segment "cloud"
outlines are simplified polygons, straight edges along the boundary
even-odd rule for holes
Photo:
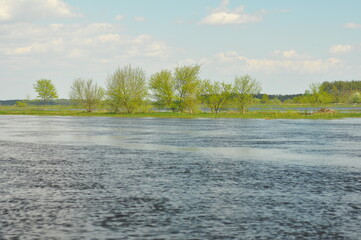
[[[80,14],[73,11],[73,9],[66,3],[61,0],[12,0],[7,1],[2,0],[0,3],[0,22],[9,21],[16,21],[25,22],[31,20],[47,19],[62,18],[70,18],[80,16]]]
[[[347,23],[342,26],[345,28],[356,29],[361,28],[361,24],[355,23],[349,22],[351,23]]]
[[[121,21],[121,20],[125,19],[126,16],[122,15],[117,15],[114,19],[117,21]]]
[[[249,14],[245,13],[244,9],[246,8],[244,6],[240,6],[232,10],[228,9],[229,0],[223,0],[220,5],[220,6],[215,9],[207,16],[200,21],[201,24],[219,25],[232,24],[244,24],[254,22],[258,22],[262,21],[263,17],[266,12],[266,11],[263,10],[257,13]]]
[[[69,24],[65,25],[59,24],[44,25],[26,24],[16,24],[0,25],[0,33],[2,37],[0,40],[0,55],[11,57],[27,56],[36,59],[41,59],[48,58],[48,60],[61,58],[65,60],[67,58],[73,59],[75,58],[94,61],[100,61],[104,62],[116,59],[124,59],[138,57],[155,57],[160,58],[167,57],[173,50],[166,42],[156,39],[150,35],[144,35],[132,36],[121,33],[120,26],[107,23],[75,24]],[[24,32],[27,38],[24,38]]]
[[[329,49],[330,53],[335,54],[340,54],[349,52],[353,50],[355,48],[351,45],[334,45]]]
[[[331,70],[341,69],[342,65],[342,61],[336,58],[320,59],[284,59],[280,60],[274,59],[262,59],[250,58],[243,56],[236,52],[222,52],[217,55],[217,59],[219,63],[224,64],[235,69],[239,69],[246,72],[261,72],[271,74],[276,74],[288,72],[288,73],[305,74],[319,74],[326,73]]]
[[[144,22],[145,20],[145,18],[141,17],[137,16],[139,17],[135,17],[134,20],[140,22]]]
[[[312,59],[312,56],[311,56],[307,54],[299,54],[296,50],[290,49],[292,50],[287,50],[283,51],[279,50],[274,51],[274,55],[277,56],[279,56],[285,59],[304,59],[304,60],[308,59]]]

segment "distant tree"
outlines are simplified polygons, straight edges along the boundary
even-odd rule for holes
[[[269,102],[269,96],[267,94],[263,94],[261,99],[261,103],[266,104]]]
[[[192,112],[196,105],[198,101],[199,90],[200,82],[199,73],[200,75],[200,65],[191,65],[187,66],[175,67],[174,77],[175,85],[175,96],[176,94],[175,103],[176,108],[179,112],[183,112],[188,111]]]
[[[170,109],[174,112],[178,109],[175,103],[175,83],[174,78],[171,71],[165,70],[163,70],[159,72],[154,74],[150,77],[149,87],[155,100],[156,100],[156,104],[159,108],[163,108]]]
[[[104,96],[104,90],[95,83],[94,83],[92,79],[87,80],[81,79],[77,79],[73,81],[71,88],[70,98],[71,100],[76,102],[81,105],[85,108],[87,112],[92,112],[101,101]]]
[[[34,84],[34,88],[37,94],[38,94],[37,98],[41,100],[43,102],[44,110],[45,108],[46,102],[58,98],[57,92],[55,87],[51,80],[46,79],[42,79],[35,82],[37,83]]]
[[[261,99],[254,97],[253,96],[251,103],[252,104],[261,104]]]
[[[276,97],[270,100],[269,101],[270,105],[271,104],[277,105],[282,104],[281,100],[280,100]]]
[[[234,99],[237,107],[240,113],[245,113],[248,111],[248,107],[252,102],[253,96],[260,93],[261,89],[261,87],[260,83],[256,81],[257,80],[253,78],[249,75],[242,75],[244,76],[239,76],[235,77],[234,82],[233,90],[234,94]]]
[[[28,105],[24,102],[20,101],[16,101],[15,106],[18,107],[25,107]]]
[[[331,94],[328,93],[322,89],[321,84],[315,83],[314,83],[310,85],[310,90],[308,95],[309,97],[309,102],[316,107],[317,106],[323,106],[328,104],[332,102],[333,99]]]
[[[207,105],[210,109],[212,113],[219,113],[221,109],[225,107],[225,106],[230,100],[232,96],[232,85],[230,84],[215,82],[213,83],[208,80],[203,80],[201,86],[201,98],[203,103]]]
[[[361,93],[359,92],[354,92],[356,93],[352,94],[351,98],[351,102],[354,103],[361,103]]]
[[[326,92],[332,95],[335,102],[341,103],[345,103],[349,101],[350,100],[350,96],[355,92],[360,92],[361,90],[361,81],[357,81],[353,80],[354,81],[338,81],[328,82],[326,81],[321,84],[321,90]]]
[[[142,110],[140,109],[145,106],[147,94],[146,76],[144,71],[140,67],[134,68],[130,65],[118,68],[113,74],[109,76],[106,82],[107,86],[106,94],[108,97],[108,102],[114,111],[115,112],[119,112],[120,110],[124,110],[129,113]]]

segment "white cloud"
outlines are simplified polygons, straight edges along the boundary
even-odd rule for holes
[[[246,72],[261,72],[271,74],[275,74],[289,72],[287,73],[308,74],[319,74],[326,73],[331,70],[341,69],[342,61],[336,58],[320,59],[284,59],[280,60],[270,59],[262,59],[250,58],[243,56],[236,52],[222,52],[217,55],[217,58],[220,63],[226,64],[226,66],[234,68],[239,69]]]
[[[122,15],[117,15],[114,19],[117,21],[123,21],[121,20],[125,19],[126,16]]]
[[[0,3],[0,21],[26,21],[39,19],[60,18],[69,18],[73,17],[80,16],[80,14],[73,11],[73,9],[66,3],[61,0],[2,0]]]
[[[349,28],[354,29],[361,28],[361,24],[355,23],[349,22],[351,23],[348,23],[344,24],[344,28]]]
[[[137,16],[139,17],[135,17],[134,20],[140,22],[144,22],[145,20],[145,18],[141,17]]]
[[[301,60],[304,59],[304,60],[308,59],[312,59],[312,56],[311,56],[307,54],[301,54],[296,51],[297,50],[290,49],[292,50],[287,50],[283,51],[279,50],[274,51],[274,55],[276,56],[280,56],[285,59],[292,59],[296,60],[297,59]]]
[[[266,12],[264,10],[257,13],[249,14],[244,11],[245,7],[244,6],[240,6],[232,10],[228,9],[229,0],[223,0],[218,8],[214,9],[211,13],[200,21],[201,24],[221,25],[230,24],[244,24],[254,22],[258,22],[262,21],[264,13]]]
[[[174,50],[166,43],[156,39],[150,35],[129,36],[121,33],[119,26],[106,23],[78,24],[71,24],[65,25],[57,24],[53,24],[46,26],[36,25],[30,24],[12,24],[0,26],[0,33],[2,37],[0,40],[0,56],[5,55],[13,57],[26,56],[38,59],[48,58],[49,59],[57,59],[58,57],[83,58],[87,61],[91,60],[95,61],[103,59],[113,60],[121,58],[146,57],[166,57]],[[23,34],[17,34],[26,32],[27,38],[23,38]]]
[[[334,45],[329,49],[330,53],[335,54],[340,54],[349,52],[353,50],[355,48],[351,45]]]
[[[213,63],[214,61],[212,59],[208,58],[203,58],[195,59],[191,58],[188,58],[181,60],[177,62],[177,65],[195,65],[195,64],[203,66],[204,65],[209,65]]]
[[[63,40],[61,39],[54,39],[54,40],[47,42],[42,43],[36,42],[31,44],[27,46],[15,48],[16,49],[11,49],[6,52],[9,55],[24,55],[34,53],[42,53],[55,52],[62,51],[64,46]]]

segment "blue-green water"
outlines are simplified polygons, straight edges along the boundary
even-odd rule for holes
[[[361,119],[327,120],[270,120],[218,119],[162,119],[152,118],[132,119],[120,118],[9,116],[0,116],[0,239],[356,239],[361,239]]]

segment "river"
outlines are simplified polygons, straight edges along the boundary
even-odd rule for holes
[[[322,120],[194,119],[120,118],[84,117],[12,116],[0,116],[0,239],[220,239],[361,239],[361,119]]]

